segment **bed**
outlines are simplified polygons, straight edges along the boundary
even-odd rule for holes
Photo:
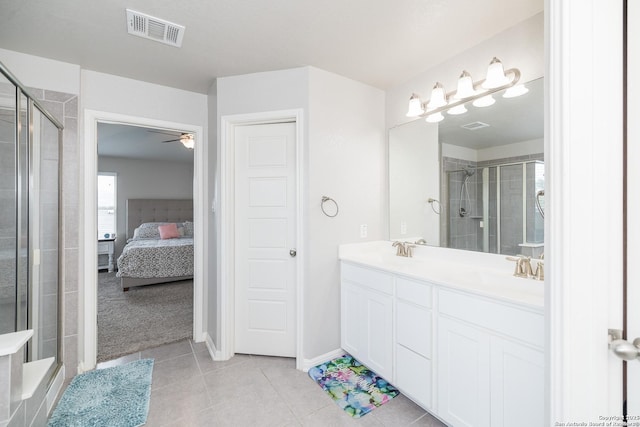
[[[118,271],[116,275],[120,278],[122,288],[125,292],[131,287],[193,279],[193,201],[182,199],[127,199],[126,211],[127,243],[117,261]]]

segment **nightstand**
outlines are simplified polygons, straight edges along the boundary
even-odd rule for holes
[[[115,238],[111,239],[102,239],[98,240],[98,255],[108,255],[108,264],[100,264],[100,261],[98,261],[98,270],[107,269],[110,273],[114,271],[114,267],[113,258],[115,246]]]

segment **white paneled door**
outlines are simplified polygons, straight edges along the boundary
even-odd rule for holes
[[[628,341],[632,341],[640,336],[640,271],[637,267],[640,256],[640,247],[637,242],[640,235],[640,220],[638,216],[640,209],[640,170],[638,166],[640,158],[640,88],[640,1],[628,1],[627,24],[627,110],[626,118],[627,128],[627,151],[626,155],[627,169],[627,206],[626,210],[627,232],[627,282],[626,311],[627,315],[626,328]],[[629,425],[640,425],[640,378],[640,358],[627,362],[626,378],[627,390],[627,412],[630,416]]]
[[[296,124],[291,123],[260,124],[235,127],[234,143],[235,163],[235,269],[235,352],[239,353],[289,357],[296,356],[296,179]]]

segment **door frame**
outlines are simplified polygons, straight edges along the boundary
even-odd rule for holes
[[[220,116],[220,201],[214,200],[214,206],[220,205],[220,215],[216,224],[219,231],[220,243],[218,254],[218,290],[219,300],[217,314],[220,327],[220,347],[218,355],[220,359],[226,360],[235,354],[235,308],[234,299],[235,279],[234,275],[235,257],[234,234],[235,226],[234,209],[235,159],[234,152],[236,127],[290,121],[296,124],[296,140],[295,144],[296,154],[296,247],[298,252],[296,270],[296,322],[296,369],[303,369],[303,300],[305,254],[304,245],[304,195],[302,190],[304,186],[304,130],[302,109],[294,109],[265,112]]]
[[[78,311],[79,333],[79,356],[78,371],[84,372],[95,368],[97,360],[97,248],[96,242],[97,230],[97,177],[98,169],[97,158],[97,123],[102,122],[174,130],[185,130],[195,135],[194,160],[193,202],[194,226],[202,231],[194,234],[194,294],[193,339],[197,342],[205,341],[205,316],[208,311],[205,284],[207,280],[205,237],[208,233],[206,200],[207,188],[207,144],[202,126],[146,118],[122,114],[86,109],[84,113],[84,126],[83,165],[82,176],[84,185],[81,202],[83,218],[83,224],[80,239],[82,249],[79,254],[81,269],[81,282],[85,284],[80,287],[80,307]]]
[[[545,391],[546,401],[545,416],[548,425],[564,422],[601,421],[600,416],[622,415],[622,381],[621,362],[608,349],[608,328],[622,329],[622,259],[623,237],[622,218],[623,186],[622,168],[623,116],[622,105],[622,0],[545,0],[546,101],[545,112],[545,156],[548,200],[545,221],[546,278],[545,282],[546,378]]]

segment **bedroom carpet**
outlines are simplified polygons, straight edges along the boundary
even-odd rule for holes
[[[97,361],[102,362],[146,349],[192,337],[193,305],[193,280],[130,288],[129,292],[122,292],[119,279],[113,273],[98,273],[98,348]]]

